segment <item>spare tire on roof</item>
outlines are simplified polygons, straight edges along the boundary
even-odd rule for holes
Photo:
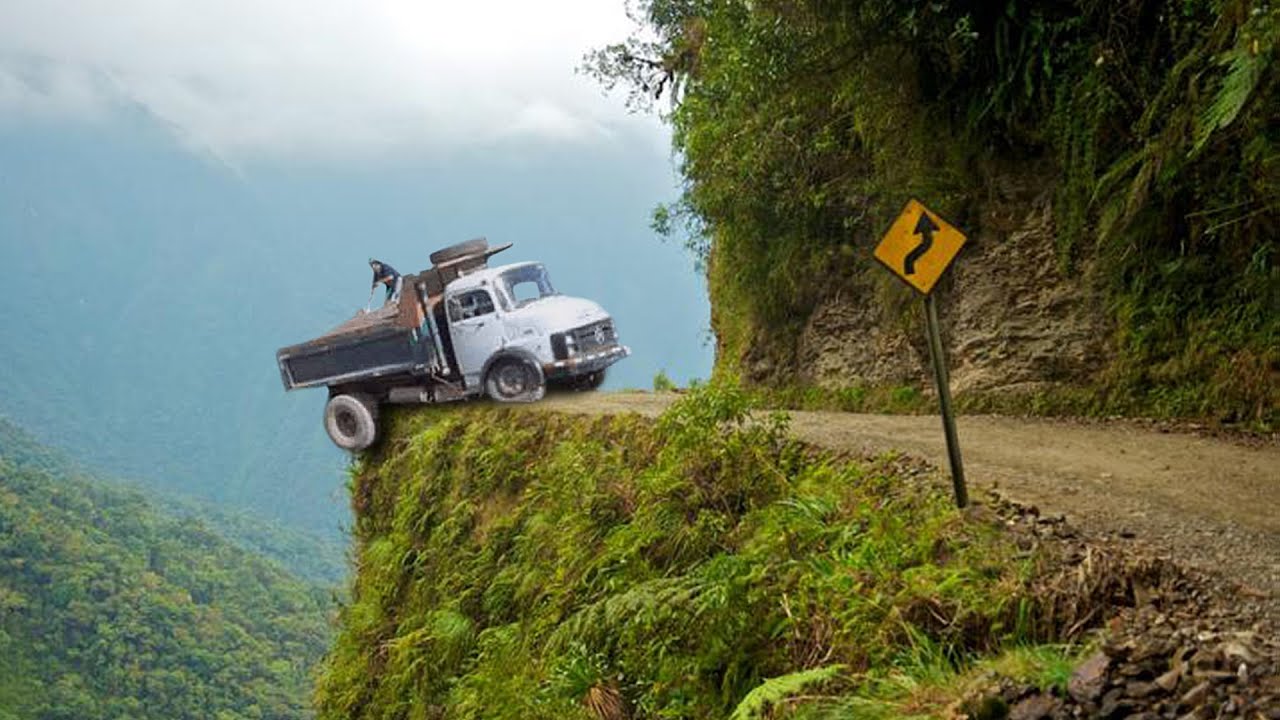
[[[481,237],[470,240],[441,249],[430,254],[429,258],[432,265],[439,265],[463,257],[487,252],[489,245],[486,238]]]

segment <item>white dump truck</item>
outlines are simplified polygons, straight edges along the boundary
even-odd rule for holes
[[[327,386],[330,396],[324,412],[324,426],[336,446],[354,452],[370,447],[377,439],[379,407],[384,403],[434,403],[486,395],[498,402],[532,402],[542,398],[549,382],[581,389],[594,389],[603,382],[606,368],[631,353],[619,341],[614,321],[597,302],[557,294],[542,263],[526,262],[490,268],[487,259],[512,245],[492,247],[482,237],[431,253],[432,268],[405,277],[399,302],[357,316],[315,339],[278,350],[277,361],[285,389]]]

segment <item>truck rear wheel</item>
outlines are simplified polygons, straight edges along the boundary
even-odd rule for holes
[[[331,398],[326,405],[324,415],[324,424],[329,437],[339,448],[353,452],[364,450],[373,444],[377,435],[377,404],[373,399],[363,395],[339,394]]]
[[[485,377],[485,390],[488,397],[497,402],[534,402],[544,397],[546,386],[544,377],[540,369],[530,361],[515,357],[507,357],[496,361]]]
[[[489,246],[486,238],[476,238],[441,249],[430,254],[429,259],[434,266],[459,258],[487,251]]]

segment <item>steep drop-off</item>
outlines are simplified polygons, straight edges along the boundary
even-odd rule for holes
[[[686,396],[655,421],[632,415],[592,418],[481,406],[393,412],[382,444],[359,459],[352,481],[357,576],[317,690],[320,714],[330,718],[694,718],[943,716],[967,696],[991,692],[990,671],[1022,688],[1058,687],[1070,675],[1076,650],[1037,644],[1078,637],[1124,607],[1156,598],[1184,581],[1167,562],[1127,562],[1110,553],[1054,540],[1055,527],[998,506],[955,511],[946,482],[921,466],[889,456],[856,461],[813,449],[790,439],[783,416],[750,415],[745,392],[718,384]]]

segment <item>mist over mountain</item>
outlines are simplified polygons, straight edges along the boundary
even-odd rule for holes
[[[348,318],[367,299],[370,255],[409,273],[426,267],[431,250],[478,235],[516,246],[496,260],[544,259],[559,290],[599,300],[613,315],[634,356],[613,368],[608,387],[648,386],[659,369],[680,380],[709,374],[711,350],[702,343],[709,316],[702,284],[682,250],[660,242],[647,227],[650,207],[675,193],[668,156],[651,137],[617,138],[607,143],[493,145],[431,156],[409,156],[343,164],[294,160],[231,165],[192,151],[175,130],[138,107],[125,106],[96,121],[0,121],[0,349],[7,381],[0,384],[0,412],[94,467],[150,485],[241,508],[286,524],[332,534],[346,519],[344,456],[331,447],[320,426],[324,392],[283,393],[273,358],[277,347],[306,339]]]

